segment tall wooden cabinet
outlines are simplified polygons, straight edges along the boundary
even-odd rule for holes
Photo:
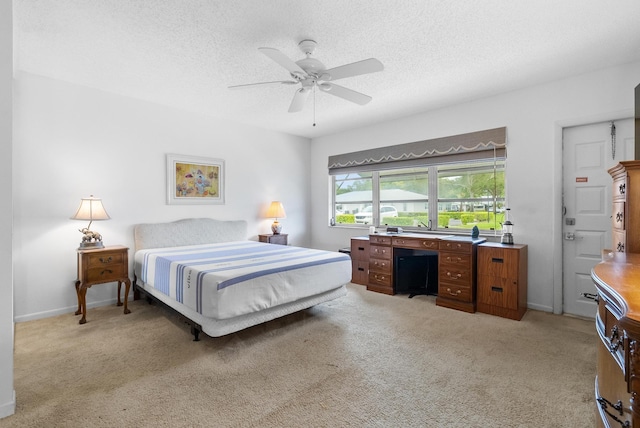
[[[640,253],[640,161],[623,161],[608,171],[613,179],[613,194],[612,229],[613,251],[622,252]]]
[[[486,313],[520,321],[527,309],[527,272],[528,250],[527,245],[516,244],[510,245],[495,243],[483,243],[478,248],[478,285],[477,298],[478,312]]]

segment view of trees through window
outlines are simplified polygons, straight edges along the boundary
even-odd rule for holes
[[[505,190],[504,161],[491,159],[483,162],[463,163],[367,172],[356,172],[333,176],[332,180],[334,189],[334,224],[347,225],[399,226],[405,229],[417,228],[438,229],[470,229],[475,226],[482,230],[499,230],[504,219],[504,196]]]

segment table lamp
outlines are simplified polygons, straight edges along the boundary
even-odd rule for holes
[[[286,214],[282,204],[280,201],[273,201],[269,208],[266,216],[269,218],[274,218],[275,220],[271,227],[272,231],[274,235],[280,234],[282,227],[278,221],[278,218],[286,218]]]
[[[76,213],[71,219],[78,220],[89,220],[89,225],[85,228],[79,229],[83,236],[79,249],[103,248],[102,237],[98,232],[92,231],[90,229],[92,221],[108,220],[110,218],[103,206],[101,199],[91,195],[87,198],[81,198],[81,203]]]

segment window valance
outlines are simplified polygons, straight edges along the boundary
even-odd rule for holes
[[[328,160],[329,173],[333,175],[348,172],[379,170],[420,166],[494,158],[506,158],[506,126],[487,130],[397,145],[378,148],[343,154],[330,156]]]

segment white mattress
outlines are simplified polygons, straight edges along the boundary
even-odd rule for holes
[[[164,302],[173,300],[204,317],[222,320],[259,312],[300,301],[341,288],[340,294],[344,293],[343,285],[349,282],[351,277],[351,262],[349,256],[341,253],[248,241],[237,241],[224,243],[140,250],[135,253],[135,271],[137,279],[145,289],[153,288],[155,294],[163,295]]]

